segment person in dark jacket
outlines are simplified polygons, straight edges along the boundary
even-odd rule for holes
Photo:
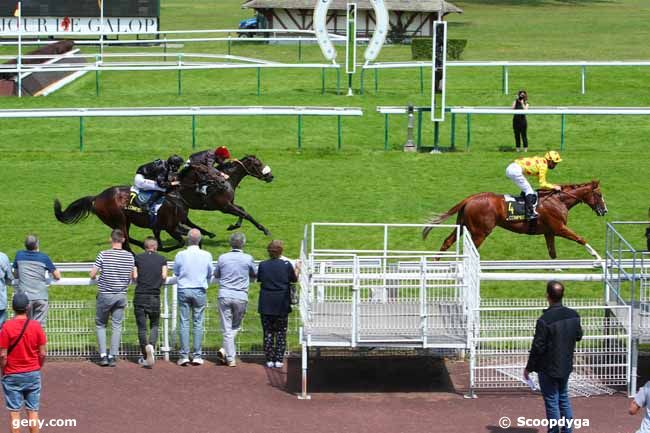
[[[261,318],[264,338],[263,342],[266,360],[266,367],[271,368],[282,368],[286,344],[286,336],[288,325],[288,316],[291,311],[291,300],[290,285],[297,281],[293,266],[288,260],[282,259],[283,245],[282,241],[274,240],[267,247],[270,259],[259,263],[257,278],[261,285],[258,308]]]
[[[564,294],[564,287],[559,281],[549,281],[547,285],[547,298],[549,305],[537,322],[528,362],[524,371],[524,378],[529,381],[529,372],[538,372],[540,388],[544,400],[547,420],[568,420],[574,418],[568,394],[568,384],[569,376],[573,369],[573,356],[576,343],[582,339],[583,333],[580,322],[580,317],[576,311],[563,306],[561,302]],[[560,428],[557,424],[548,430],[549,433],[560,433]],[[571,433],[571,428],[564,427],[563,432]]]
[[[527,152],[528,148],[527,127],[527,123],[526,116],[522,114],[517,114],[513,116],[513,128],[516,146],[516,151],[520,152],[522,141],[524,152]],[[529,108],[527,92],[524,90],[519,90],[517,98],[512,104],[512,108],[516,110],[526,110]]]

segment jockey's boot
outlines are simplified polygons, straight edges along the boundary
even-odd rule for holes
[[[536,209],[537,207],[537,194],[527,194],[525,197],[525,209],[526,219],[535,219],[539,216]]]
[[[155,206],[156,204],[164,194],[164,192],[160,191],[154,191],[146,204],[147,208],[146,211],[147,211],[151,214],[155,214]]]

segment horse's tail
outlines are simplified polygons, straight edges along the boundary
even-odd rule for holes
[[[95,196],[85,196],[73,202],[63,211],[59,200],[55,198],[54,205],[54,213],[58,221],[59,221],[65,224],[74,224],[84,219],[91,213],[95,212],[94,204]]]
[[[464,207],[471,197],[468,197],[455,205],[450,209],[446,212],[442,214],[435,214],[425,223],[433,225],[441,223],[451,216],[457,213],[462,211]],[[422,234],[422,238],[426,239],[433,227],[429,226],[423,229]]]

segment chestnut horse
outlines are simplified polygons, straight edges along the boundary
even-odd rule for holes
[[[601,259],[597,252],[581,237],[567,227],[567,219],[569,210],[579,203],[585,203],[599,216],[605,215],[607,211],[598,180],[576,185],[561,185],[561,191],[549,190],[539,191],[538,219],[531,221],[507,221],[507,206],[503,195],[485,192],[476,194],[468,197],[443,214],[435,217],[428,221],[429,224],[438,224],[457,213],[457,224],[468,229],[475,245],[479,247],[496,226],[521,234],[544,235],[549,255],[552,259],[556,259],[555,236],[559,236],[576,242],[584,246],[589,253],[596,259]],[[445,240],[441,247],[441,251],[446,251],[457,241],[455,229]],[[427,227],[422,231],[424,240],[433,227]]]

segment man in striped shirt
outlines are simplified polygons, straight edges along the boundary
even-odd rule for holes
[[[119,350],[124,313],[127,303],[127,290],[134,273],[134,258],[132,254],[122,248],[125,238],[122,230],[116,229],[112,231],[110,240],[112,248],[99,252],[93,267],[90,272],[90,278],[94,280],[99,272],[98,285],[98,294],[96,302],[96,328],[100,358],[100,365],[114,367]],[[110,350],[107,354],[106,329],[109,317],[111,315],[112,329]]]

